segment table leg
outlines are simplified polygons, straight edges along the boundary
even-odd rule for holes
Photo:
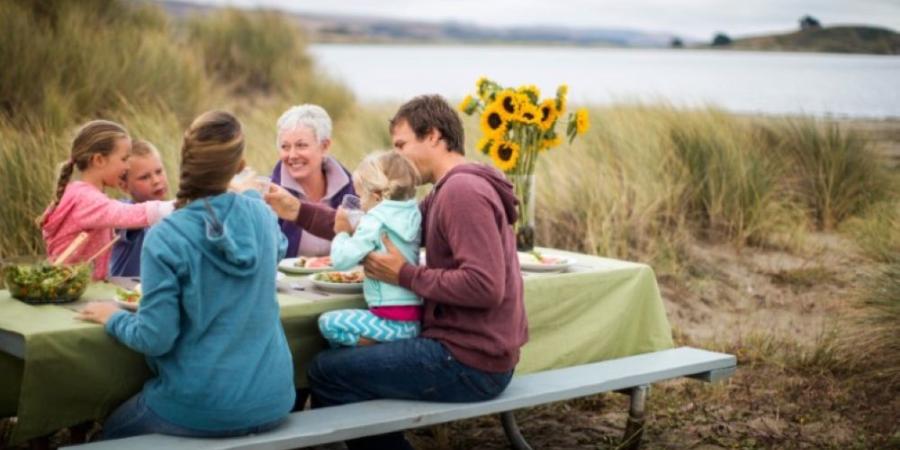
[[[644,431],[644,419],[646,399],[649,393],[649,385],[636,386],[630,390],[630,401],[629,416],[627,420],[625,431],[621,444],[618,448],[629,450],[637,450],[640,448],[642,436]]]
[[[532,449],[523,436],[517,424],[512,411],[508,411],[500,414],[504,431],[512,447],[517,450],[532,450]]]

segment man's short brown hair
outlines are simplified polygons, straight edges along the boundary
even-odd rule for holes
[[[423,95],[414,98],[402,105],[390,122],[390,130],[393,131],[396,126],[405,121],[413,131],[419,140],[423,139],[434,129],[440,133],[442,139],[446,142],[448,150],[465,155],[464,140],[464,130],[460,119],[457,113],[441,95]]]

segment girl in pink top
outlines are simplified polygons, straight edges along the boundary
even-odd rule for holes
[[[174,209],[171,202],[152,201],[136,204],[128,204],[111,199],[104,194],[103,189],[107,187],[117,187],[128,168],[127,161],[132,139],[121,125],[110,121],[96,120],[87,123],[79,129],[73,142],[69,159],[62,164],[57,184],[56,195],[39,220],[48,255],[51,260],[64,251],[80,232],[87,232],[88,237],[84,244],[67,259],[68,263],[84,262],[112,240],[115,229],[144,228],[157,222]],[[93,280],[101,280],[107,277],[110,253],[106,251],[94,260]],[[80,172],[80,180],[70,182],[75,168]]]

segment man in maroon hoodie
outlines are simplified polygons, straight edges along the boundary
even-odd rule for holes
[[[386,239],[387,253],[370,253],[365,262],[366,276],[408,288],[424,299],[421,335],[417,338],[366,346],[323,351],[313,360],[308,372],[314,408],[381,398],[390,398],[453,402],[472,402],[494,398],[507,387],[519,358],[520,347],[527,341],[527,324],[523,300],[523,286],[512,225],[517,217],[517,203],[512,186],[498,171],[487,166],[467,162],[464,155],[464,132],[458,115],[444,99],[437,95],[416,97],[402,106],[390,123],[393,147],[416,165],[424,182],[435,185],[420,205],[423,219],[423,241],[426,251],[426,267],[410,265]],[[316,235],[333,238],[334,210],[318,204],[300,203],[275,191],[266,198],[280,216],[295,217],[298,225]],[[350,448],[411,448],[400,432],[347,442]]]

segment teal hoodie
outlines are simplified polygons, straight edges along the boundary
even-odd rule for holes
[[[106,324],[106,331],[129,347],[146,355],[148,364],[155,375],[145,383],[143,393],[148,407],[162,418],[182,426],[204,430],[226,430],[260,425],[287,416],[294,402],[293,368],[291,356],[281,324],[276,296],[276,266],[286,250],[286,241],[279,229],[276,217],[255,191],[243,195],[228,193],[193,202],[175,212],[151,229],[146,236],[141,257],[142,301],[137,313],[116,312]]]
[[[410,264],[418,265],[421,227],[421,214],[416,201],[412,199],[405,201],[384,200],[366,213],[361,219],[352,236],[344,232],[337,234],[331,244],[331,258],[333,267],[339,270],[347,270],[361,263],[367,254],[373,251],[385,251],[381,236],[385,233]],[[412,292],[399,286],[366,278],[363,284],[365,298],[369,307],[422,305],[422,300]]]

